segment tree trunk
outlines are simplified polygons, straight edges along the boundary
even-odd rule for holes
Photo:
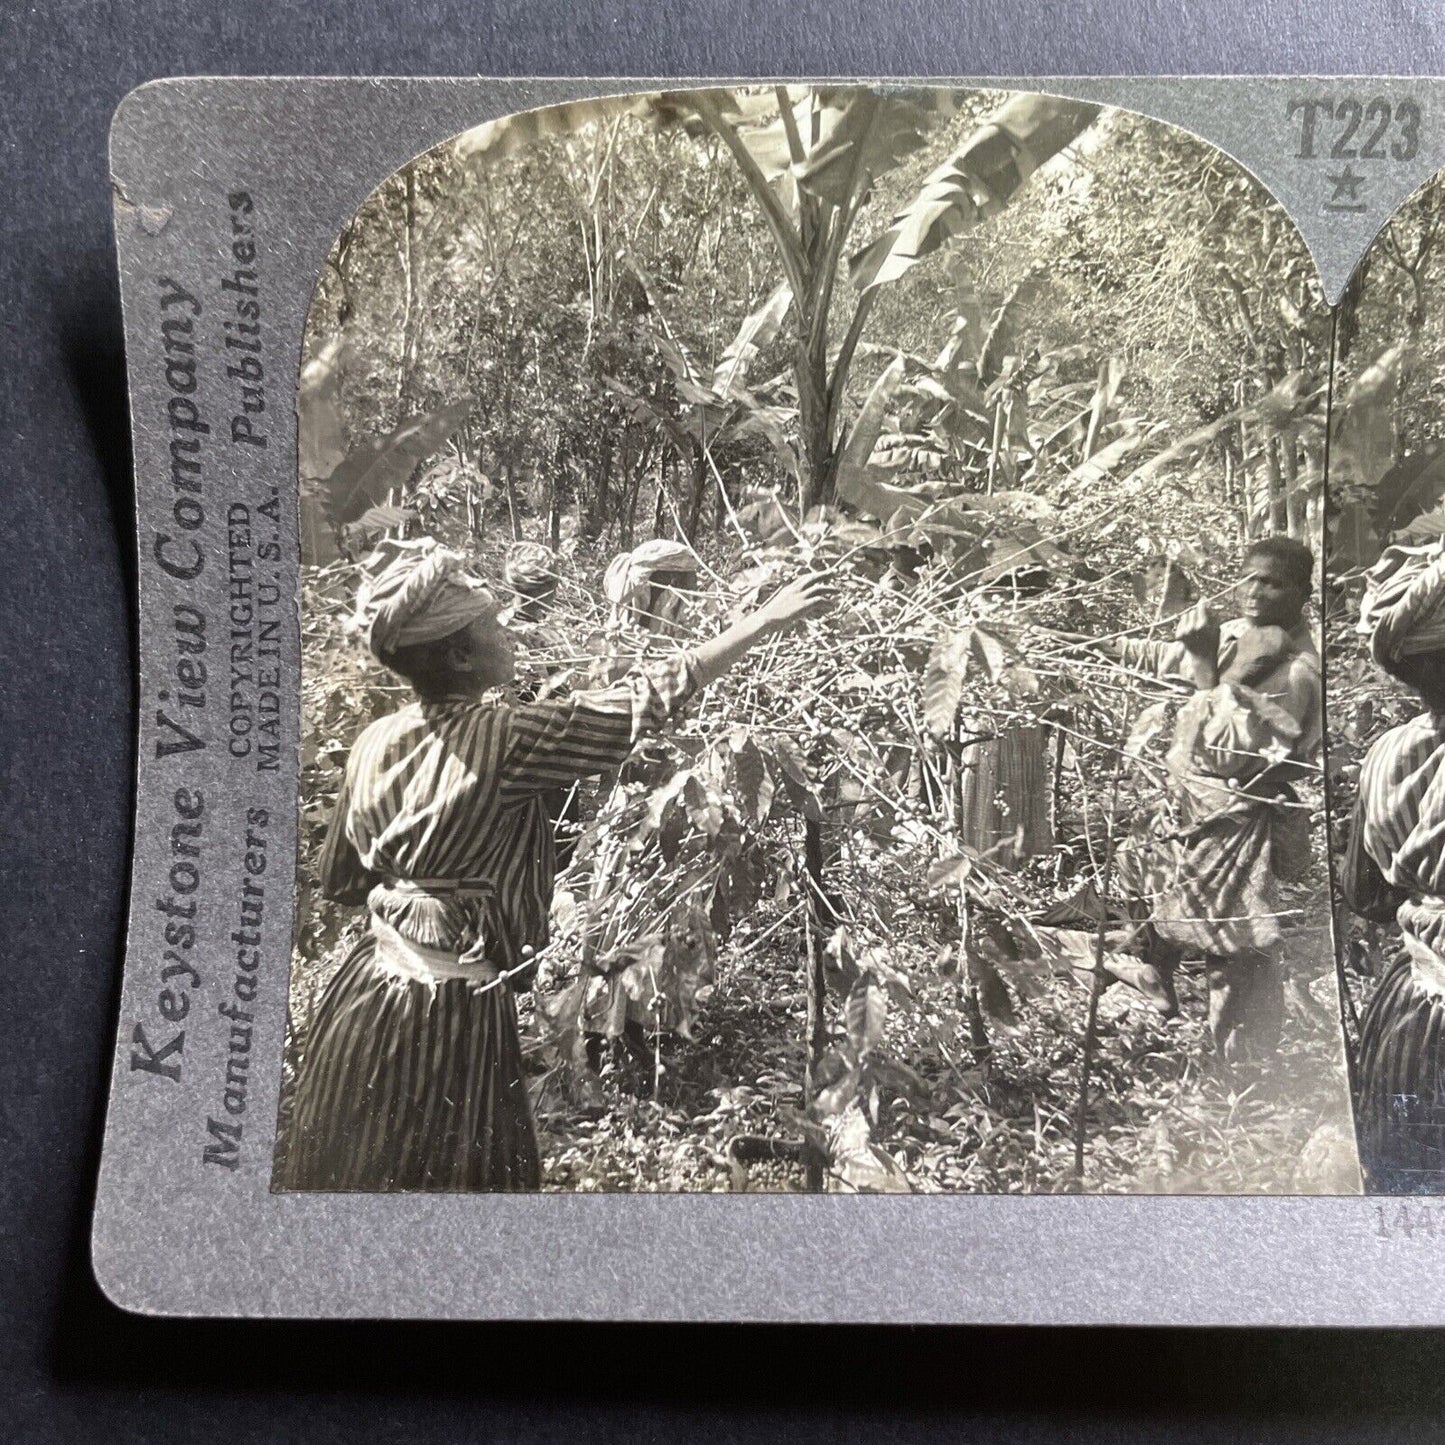
[[[1272,502],[1263,455],[1263,444],[1256,446],[1255,437],[1247,423],[1241,420],[1239,424],[1242,487],[1244,500],[1244,535],[1251,540],[1259,537],[1268,529]]]
[[[1287,524],[1288,536],[1308,543],[1309,535],[1307,530],[1306,505],[1299,486],[1299,471],[1297,451],[1297,439],[1293,433],[1282,433],[1279,438],[1279,456]]]
[[[550,546],[555,553],[560,548],[560,528],[562,497],[561,477],[563,469],[565,452],[562,440],[559,435],[553,447],[548,479],[548,526]]]
[[[985,1064],[991,1054],[991,1042],[981,1003],[980,991],[968,958],[968,923],[967,900],[961,888],[956,910],[960,931],[957,974],[959,981],[961,1006],[968,1028],[969,1044],[977,1064]],[[948,780],[949,821],[956,851],[961,852],[967,838],[966,820],[968,812],[969,779],[975,768],[966,767],[964,762],[965,736],[963,723],[956,723],[954,731],[947,744],[949,773]]]
[[[475,482],[469,477],[466,484],[465,503],[468,535],[473,538],[480,538],[483,533],[483,521],[480,502]]]
[[[723,477],[719,473],[715,480],[717,493],[714,515],[714,531],[720,537],[726,534],[730,500]]]
[[[413,408],[413,384],[416,364],[419,330],[417,314],[418,298],[415,276],[416,188],[415,167],[413,163],[403,170],[404,193],[403,268],[404,300],[401,367],[398,388],[398,420],[404,420]]]
[[[627,494],[621,517],[620,540],[622,547],[630,550],[634,544],[636,511],[640,497],[642,483],[650,465],[650,457],[646,449],[632,462],[626,485]]]
[[[606,523],[610,501],[611,472],[616,454],[611,434],[605,434],[602,440],[599,461],[591,494],[585,499],[586,535],[594,540],[600,536]]]
[[[509,515],[511,532],[513,541],[520,541],[523,537],[517,505],[515,486],[514,465],[509,449],[503,466],[505,492]]]
[[[662,537],[664,533],[664,519],[666,515],[666,506],[670,478],[671,462],[669,458],[659,457],[658,484],[655,500],[652,533],[653,537]]]
[[[691,547],[695,544],[705,493],[708,470],[706,452],[699,447],[694,457],[691,492],[686,527],[686,540]]]
[[[826,350],[820,355],[806,341],[810,318],[800,314],[797,323],[803,335],[795,351],[794,372],[798,391],[800,438],[802,445],[802,463],[799,480],[800,515],[805,516],[814,508],[831,502],[832,439],[828,400],[829,390]]]
[[[1269,533],[1276,535],[1289,533],[1289,521],[1279,456],[1281,437],[1266,432],[1262,434],[1263,469],[1269,498]]]

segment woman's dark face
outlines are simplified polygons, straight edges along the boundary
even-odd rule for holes
[[[1436,712],[1445,711],[1445,653],[1435,652],[1406,657],[1389,669],[1397,678],[1420,694],[1430,708]]]
[[[638,610],[638,621],[648,631],[658,636],[682,636],[685,630],[682,620],[686,594],[696,587],[696,579],[692,573],[659,571],[653,574],[646,600]]]
[[[462,654],[453,660],[453,665],[459,674],[465,676],[477,694],[505,684],[514,679],[516,670],[516,646],[512,633],[494,614],[475,619],[464,631],[459,641],[464,640]]]
[[[1243,617],[1257,626],[1291,628],[1299,622],[1307,597],[1307,589],[1300,586],[1291,569],[1282,561],[1264,554],[1254,554],[1245,559],[1243,575],[1237,587]]]

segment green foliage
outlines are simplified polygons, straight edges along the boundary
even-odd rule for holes
[[[492,576],[511,537],[557,539],[561,687],[611,675],[664,640],[629,634],[600,592],[608,555],[648,538],[686,539],[704,566],[681,602],[689,632],[710,636],[803,569],[834,568],[840,605],[800,642],[763,649],[716,686],[681,726],[580,798],[527,1020],[541,1114],[569,1139],[555,1177],[586,1180],[582,1119],[605,1102],[609,1146],[621,1150],[642,1105],[595,1046],[646,1043],[659,1137],[705,1115],[721,1152],[743,1126],[800,1135],[838,1189],[1069,1187],[1057,1115],[1086,1000],[1069,959],[1050,954],[1027,925],[1082,878],[1099,878],[1106,831],[1097,809],[1120,747],[1136,769],[1120,793],[1125,822],[1144,810],[1161,777],[1162,715],[1134,707],[1137,677],[1072,656],[1060,633],[1161,635],[1170,608],[1135,578],[1186,566],[1200,592],[1217,594],[1241,537],[1310,524],[1289,497],[1318,502],[1324,317],[1300,241],[1245,174],[1188,138],[1141,121],[1034,96],[751,87],[584,104],[495,122],[417,160],[370,198],[334,248],[308,327],[302,454],[353,527],[425,530],[467,548]],[[300,919],[293,1053],[304,1038],[305,1001],[334,961],[348,917],[316,896],[314,864],[351,738],[403,694],[339,634],[355,569],[341,563],[307,571]],[[1053,849],[1017,859],[971,837],[965,792],[990,739],[1048,730]],[[1101,1169],[1117,1168],[1154,1113],[1126,1110],[1121,1076],[1136,1045],[1166,1074],[1167,1040],[1127,1017],[1104,1053]],[[814,1040],[803,1040],[802,976],[817,951],[827,989]],[[756,1090],[725,1070],[745,1056]]]
[[[442,410],[412,417],[384,435],[368,438],[353,445],[345,460],[330,474],[325,486],[326,510],[338,527],[358,519],[370,509],[374,510],[396,489],[401,487],[420,463],[428,459],[463,422],[470,407],[463,403]]]

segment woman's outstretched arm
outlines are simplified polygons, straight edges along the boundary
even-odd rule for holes
[[[779,590],[770,601],[734,623],[716,637],[691,649],[698,687],[704,687],[721,677],[751,649],[771,636],[785,632],[826,610],[833,600],[833,589],[828,573],[808,573]]]
[[[697,691],[719,678],[754,646],[823,612],[834,596],[827,574],[809,574],[784,587],[769,601],[712,639],[682,653],[635,668],[611,687],[577,693],[564,700],[526,705],[509,711],[502,774],[505,793],[531,793],[603,772],[623,762],[639,736],[675,715]]]

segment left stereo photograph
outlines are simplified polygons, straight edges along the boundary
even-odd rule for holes
[[[299,888],[275,1183],[285,1189],[1336,1193],[1359,1190],[1326,899],[1317,593],[1330,318],[1309,254],[1281,207],[1235,161],[1187,132],[1122,111],[1025,92],[772,86],[623,97],[514,115],[457,135],[388,176],[337,234],[310,304],[299,398],[302,672]]]

